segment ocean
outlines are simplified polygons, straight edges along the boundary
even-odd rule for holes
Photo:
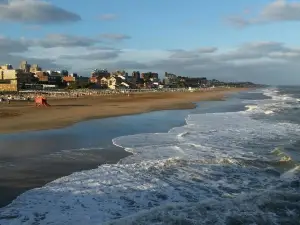
[[[8,206],[0,209],[0,225],[67,224],[77,225],[86,224],[92,225],[107,224],[155,224],[179,224],[183,225],[202,224],[230,225],[245,224],[269,225],[274,224],[300,224],[300,87],[271,87],[229,95],[227,101],[215,102],[200,102],[197,108],[186,115],[186,123],[172,128],[168,131],[160,131],[156,133],[140,133],[113,138],[113,144],[133,154],[121,160],[116,164],[104,164],[95,169],[78,172],[56,180],[42,187],[28,191],[21,195]]]

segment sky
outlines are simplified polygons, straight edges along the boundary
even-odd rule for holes
[[[296,29],[300,26],[300,0],[233,0],[229,1],[207,0],[75,0],[0,0],[0,64],[12,64],[17,68],[21,60],[26,60],[31,64],[39,64],[44,69],[53,69],[58,70],[65,69],[83,76],[89,76],[92,70],[98,68],[106,68],[110,70],[125,70],[129,72],[136,70],[143,72],[152,71],[163,75],[165,71],[181,76],[214,78],[225,81],[249,81],[268,84],[300,84],[300,29]]]

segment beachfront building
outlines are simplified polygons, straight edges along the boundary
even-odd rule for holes
[[[116,89],[117,83],[117,79],[113,76],[108,79],[107,80],[107,85],[109,89],[114,89],[112,90]]]
[[[112,76],[107,79],[107,86],[109,89],[113,89],[113,90],[117,89],[132,88],[132,86],[123,78],[125,77],[122,77],[115,75],[116,76]]]
[[[177,87],[178,81],[178,79],[176,75],[171,73],[165,72],[165,76],[163,80],[164,85],[167,87]]]
[[[28,72],[26,73],[30,72],[31,65],[26,62],[28,61],[23,60],[25,61],[21,61],[19,68],[21,70],[24,72]]]
[[[139,71],[133,71],[132,74],[132,78],[133,78],[137,81],[141,79],[141,75]]]
[[[60,72],[61,71],[55,71],[50,70],[46,71],[48,78],[48,84],[61,85],[63,81],[63,78]]]
[[[108,80],[111,76],[111,74],[105,69],[96,69],[91,73],[91,77],[89,78],[89,82],[95,85],[95,87],[102,88],[107,88],[106,80]],[[102,81],[102,78],[106,78],[104,79]]]
[[[208,81],[206,77],[188,77],[178,76],[179,82],[184,84],[185,87],[205,87],[208,83]]]
[[[145,72],[147,73],[142,73],[141,76],[142,81],[143,79],[144,87],[147,88],[151,88],[155,86],[156,86],[158,85],[154,85],[159,83],[158,73],[150,72]]]
[[[76,82],[76,78],[78,78],[73,76],[67,75],[69,76],[65,76],[62,78],[64,83],[66,83],[68,85],[73,82]]]
[[[102,77],[100,81],[100,84],[102,88],[107,88],[108,87],[108,83],[109,77]]]
[[[25,70],[19,69],[14,69],[11,64],[8,64],[0,66],[0,91],[17,91],[26,83],[32,83],[35,79],[32,73],[28,72],[23,71]]]
[[[62,77],[64,85],[68,86],[70,88],[74,89],[87,87],[89,84],[89,78],[87,77],[78,76],[78,74],[76,73],[72,73],[68,75]]]
[[[34,65],[30,66],[30,72],[33,73],[37,72],[38,71],[42,71],[42,68],[37,65],[39,64],[32,64]]]
[[[37,79],[38,77],[38,81],[41,83],[45,83],[48,82],[48,76],[47,72],[43,71],[37,71],[37,73],[36,71],[34,75]]]

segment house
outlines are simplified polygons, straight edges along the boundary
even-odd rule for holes
[[[109,89],[116,89],[117,81],[118,80],[114,77],[109,77],[111,78],[107,79],[107,84]]]
[[[39,83],[47,83],[48,81],[48,74],[46,72],[42,71],[36,71],[34,76],[38,78]]]
[[[122,78],[118,76],[113,76],[108,79],[107,80],[107,85],[109,89],[115,89],[119,88],[117,89],[124,88],[129,88],[132,86]]]
[[[76,77],[70,76],[64,76],[63,79],[63,81],[67,83],[72,82],[76,82]]]
[[[108,78],[106,77],[102,77],[100,81],[100,86],[103,88],[107,88],[108,87],[108,83],[109,77]]]
[[[111,75],[110,74],[106,69],[96,69],[91,73],[91,77],[89,78],[89,82],[96,85],[93,85],[96,87],[107,88],[107,81]],[[102,81],[102,78],[106,78],[104,79]]]
[[[94,83],[95,84],[99,83],[98,80],[99,80],[98,77],[94,76],[90,77],[90,83]]]
[[[65,76],[61,79],[63,79],[63,83],[68,86],[72,84],[72,83],[76,83],[77,81],[76,77],[77,78],[78,77],[70,76]]]

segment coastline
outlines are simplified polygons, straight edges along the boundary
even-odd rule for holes
[[[5,134],[29,131],[33,131],[55,129],[62,128],[80,122],[95,119],[137,114],[155,111],[181,109],[191,109],[195,107],[194,102],[201,101],[223,100],[226,94],[248,90],[248,88],[233,88],[229,89],[223,88],[216,88],[216,89],[199,92],[174,92],[152,93],[143,93],[127,95],[101,96],[92,96],[76,98],[62,99],[48,99],[52,107],[42,108],[35,108],[34,103],[22,102],[14,102],[9,105],[5,104],[0,105],[0,113],[1,117],[0,130],[0,134]]]

